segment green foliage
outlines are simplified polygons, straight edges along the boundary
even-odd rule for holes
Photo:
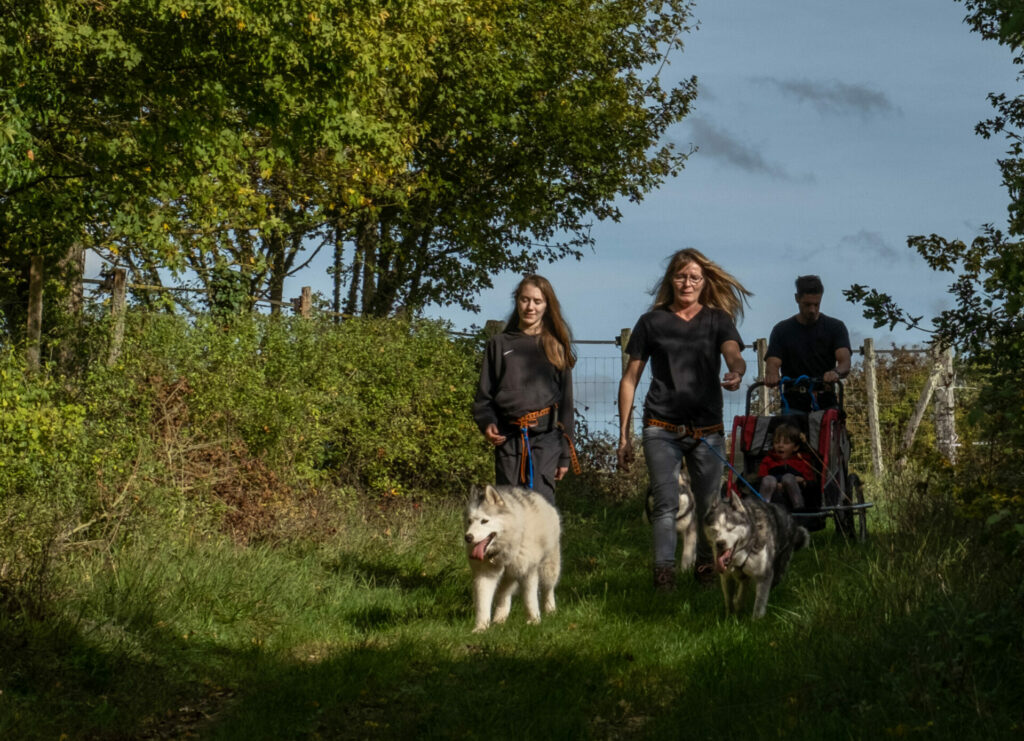
[[[130,312],[122,357],[114,374],[131,393],[121,402],[139,409],[148,424],[172,424],[173,434],[200,442],[241,440],[248,452],[274,470],[286,471],[297,481],[316,484],[334,480],[376,492],[436,496],[461,489],[465,481],[481,477],[485,447],[468,414],[477,371],[477,357],[449,339],[444,326],[431,321],[353,320],[342,323],[250,315],[204,317],[191,324],[177,316]],[[179,384],[181,405],[169,419],[167,390]]]
[[[89,445],[86,436],[86,410],[84,406],[66,398],[59,379],[27,374],[22,358],[9,349],[0,349],[0,604],[11,601],[35,605],[42,601],[49,569],[52,550],[70,535],[77,516],[90,514],[94,507],[88,479],[81,478],[88,462]]]
[[[416,131],[405,103],[428,71],[418,50],[442,18],[433,3],[412,3],[396,20],[376,3],[355,7],[339,0],[283,0],[272,5],[252,0],[126,0],[115,3],[87,3],[74,0],[6,0],[0,13],[0,222],[0,250],[23,261],[31,255],[44,255],[49,273],[75,243],[148,273],[158,267],[177,272],[234,243],[251,249],[227,252],[231,263],[252,268],[255,235],[286,232],[288,211],[338,209],[342,187],[361,166],[387,167],[402,162]]]
[[[443,29],[428,41],[425,58],[432,71],[413,106],[421,129],[401,177],[379,181],[379,189],[366,191],[369,211],[349,228],[356,245],[350,281],[362,294],[361,311],[384,316],[400,304],[414,309],[433,303],[455,303],[471,309],[481,288],[491,287],[491,276],[504,270],[531,271],[541,261],[580,256],[593,243],[589,231],[592,220],[619,219],[618,198],[636,201],[681,170],[687,155],[661,140],[666,129],[686,116],[697,91],[695,77],[664,86],[661,74],[671,54],[682,48],[681,36],[690,30],[690,3],[684,0],[583,4],[569,0],[548,0],[506,4],[472,0],[452,8]],[[406,191],[397,200],[392,193],[396,185]]]
[[[177,315],[129,311],[119,361],[108,368],[105,349],[88,341],[78,349],[98,354],[77,377],[58,377],[51,370],[28,376],[18,353],[5,348],[0,365],[0,604],[45,604],[53,561],[82,542],[114,544],[175,522],[171,539],[178,543],[196,535],[225,532],[240,543],[293,537],[304,528],[325,527],[311,513],[316,502],[356,491],[373,497],[435,499],[462,493],[468,483],[488,477],[490,465],[485,446],[468,413],[479,361],[471,343],[450,341],[446,327],[435,322],[357,321],[342,323],[248,315],[204,316],[192,323]]]
[[[894,458],[901,447],[904,433],[932,367],[931,356],[925,352],[894,348],[889,352],[875,354],[876,395],[882,451],[889,457]],[[855,365],[845,383],[845,392],[848,431],[854,444],[851,454],[853,469],[862,475],[871,469],[867,407],[858,403],[866,398],[866,379],[862,365]],[[935,451],[934,428],[930,415],[926,415],[914,439],[912,458],[936,462],[938,457]]]
[[[8,333],[21,337],[26,260],[41,254],[48,274],[71,286],[76,272],[57,269],[71,251],[84,247],[131,271],[136,282],[156,283],[162,275],[191,275],[235,307],[235,292],[280,300],[284,277],[309,263],[298,256],[315,244],[357,242],[354,256],[335,276],[348,276],[356,311],[383,317],[402,305],[413,312],[433,302],[470,304],[496,271],[531,268],[540,261],[583,255],[592,219],[618,219],[617,199],[637,200],[681,169],[685,156],[660,140],[668,127],[685,116],[696,93],[695,78],[664,86],[660,75],[690,24],[688,0],[587,4],[566,0],[506,4],[480,0],[350,3],[343,0],[186,0],[124,0],[114,3],[67,0],[6,0],[0,20],[0,244],[14,280],[0,279],[0,305]]]

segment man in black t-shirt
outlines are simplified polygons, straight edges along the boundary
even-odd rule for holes
[[[795,378],[802,376],[821,379],[828,385],[846,377],[851,368],[851,348],[847,329],[842,321],[825,315],[819,311],[824,286],[817,275],[809,275],[796,278],[796,299],[799,309],[797,314],[776,324],[771,333],[765,359],[766,368],[765,381],[769,386],[777,385],[782,377]],[[817,395],[818,407],[825,408],[836,405],[835,395],[830,391],[824,391]],[[790,395],[788,399],[792,407],[809,411],[811,402],[807,399],[799,400]]]

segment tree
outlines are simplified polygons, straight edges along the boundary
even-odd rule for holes
[[[999,442],[1018,454],[1024,449],[1024,388],[1019,381],[1020,368],[1024,366],[1024,240],[1024,138],[1024,95],[989,94],[997,115],[977,125],[976,132],[986,138],[1002,133],[1009,144],[1007,155],[998,162],[1010,199],[1006,232],[988,224],[970,244],[936,235],[908,237],[908,245],[922,255],[932,269],[957,276],[949,289],[955,300],[955,305],[932,319],[930,330],[939,344],[956,347],[977,375],[980,389],[974,418],[984,425],[990,440]],[[1009,0],[962,0],[969,11],[965,21],[985,38],[1007,46],[1015,53],[1014,64],[1023,69],[1017,79],[1024,79],[1024,6]],[[915,328],[925,328],[923,317],[909,315],[891,296],[856,284],[843,293],[851,300],[865,304],[865,316],[874,319],[876,327],[901,324]]]
[[[617,199],[638,199],[682,167],[686,155],[657,144],[666,129],[685,115],[696,92],[694,79],[663,87],[660,74],[688,25],[689,0],[582,3],[575,0],[401,0],[358,4],[337,0],[120,0],[0,0],[0,251],[0,301],[7,331],[17,336],[23,323],[25,270],[32,255],[43,255],[58,285],[71,286],[84,248],[152,283],[165,274],[196,276],[208,289],[247,286],[251,296],[280,298],[284,277],[306,263],[318,244],[334,244],[339,252],[333,269],[355,312],[378,315],[439,302],[472,306],[474,296],[498,270],[530,270],[540,261],[583,255],[592,219],[618,219]]]
[[[681,47],[680,35],[688,29],[689,2],[651,0],[607,3],[581,3],[569,0],[532,0],[517,3],[466,2],[465,13],[452,14],[442,34],[431,40],[424,52],[434,71],[422,89],[413,111],[422,128],[401,178],[376,178],[385,191],[369,190],[367,208],[346,236],[353,246],[348,266],[349,309],[380,316],[400,306],[415,310],[429,304],[457,304],[475,310],[474,298],[500,270],[532,271],[540,262],[580,256],[593,242],[589,230],[593,219],[619,219],[616,199],[638,200],[682,167],[686,154],[658,144],[666,128],[686,115],[697,90],[693,77],[665,88],[660,77],[669,54]]]
[[[236,258],[259,237],[288,234],[293,226],[276,205],[306,210],[313,181],[317,194],[356,191],[351,176],[368,163],[403,163],[418,124],[409,118],[407,101],[431,69],[421,62],[416,48],[445,20],[437,2],[412,2],[397,23],[386,10],[391,4],[353,4],[339,0],[280,0],[271,4],[249,0],[124,0],[117,2],[66,0],[0,0],[0,238],[6,281],[1,302],[9,331],[19,331],[24,266],[32,255],[43,255],[51,269],[78,245],[151,275],[164,268],[176,272],[205,263],[205,255]],[[269,238],[271,253],[283,243]],[[337,203],[334,210],[347,208],[351,199]],[[316,170],[317,177],[295,177]]]

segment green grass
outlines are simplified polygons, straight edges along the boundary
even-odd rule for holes
[[[644,738],[739,739],[1012,738],[1024,733],[1022,597],[1016,565],[976,556],[976,544],[946,534],[895,532],[886,513],[872,514],[870,543],[852,546],[834,539],[831,527],[815,535],[812,548],[796,553],[789,576],[773,593],[765,620],[725,619],[720,592],[683,579],[676,594],[655,596],[650,585],[650,535],[640,516],[640,503],[610,503],[570,485],[561,492],[564,561],[558,613],[528,627],[518,598],[507,624],[472,635],[470,579],[461,542],[460,503],[341,514],[330,539],[238,547],[223,540],[139,537],[109,553],[80,553],[60,572],[60,595],[49,615],[0,614],[0,738],[55,739],[201,738],[206,739],[391,738],[487,739]]]

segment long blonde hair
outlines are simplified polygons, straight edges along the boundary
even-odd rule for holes
[[[530,284],[540,290],[546,302],[546,308],[542,318],[542,326],[540,338],[547,359],[559,370],[575,367],[576,355],[572,347],[571,330],[562,315],[560,304],[550,282],[540,275],[530,274],[522,279],[513,293],[514,304],[512,313],[505,327],[506,331],[519,329],[518,303],[522,289]]]
[[[704,280],[700,296],[700,304],[723,310],[728,313],[734,321],[743,316],[744,306],[752,294],[734,277],[694,248],[685,248],[672,255],[663,278],[652,293],[656,296],[651,308],[655,309],[668,307],[673,303],[675,296],[673,285],[673,278],[682,268],[691,263],[697,264],[701,268]]]

